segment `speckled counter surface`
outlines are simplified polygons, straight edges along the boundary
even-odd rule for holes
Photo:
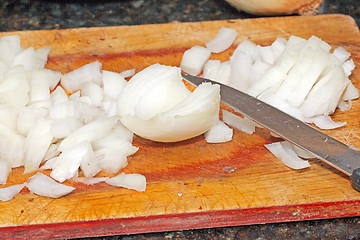
[[[257,17],[236,10],[222,0],[174,0],[170,1],[160,0],[1,0],[0,5],[0,31],[8,31],[48,29],[59,29],[83,27],[94,27],[128,25],[165,23],[175,21],[183,22],[249,18]],[[350,218],[284,223],[218,228],[157,233],[122,236],[100,237],[93,239],[126,239],[130,240],[141,239],[271,239],[360,239],[360,217]],[[351,15],[360,26],[360,0],[326,0],[320,9],[318,14],[337,13]]]

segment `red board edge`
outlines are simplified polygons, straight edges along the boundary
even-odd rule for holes
[[[228,210],[212,211],[151,216],[145,217],[139,217],[72,222],[23,226],[4,227],[0,228],[0,239],[56,239],[75,238],[105,236],[121,235],[182,230],[233,226],[285,222],[309,220],[360,216],[360,200],[352,200],[350,201],[316,203],[296,205],[276,206],[261,208],[255,208]]]

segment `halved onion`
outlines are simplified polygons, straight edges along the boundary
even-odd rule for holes
[[[125,87],[118,101],[119,114],[121,122],[129,129],[136,134],[140,136],[151,140],[163,142],[175,142],[191,138],[199,135],[205,132],[217,123],[220,99],[219,90],[219,86],[206,83],[200,85],[194,92],[190,93],[183,84],[179,68],[166,66],[155,64],[145,69],[134,76]]]

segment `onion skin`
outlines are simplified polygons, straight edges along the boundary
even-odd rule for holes
[[[314,15],[322,4],[323,0],[225,0],[232,6],[241,11],[244,11],[251,14],[264,16],[279,15],[288,15],[292,14],[307,15]]]

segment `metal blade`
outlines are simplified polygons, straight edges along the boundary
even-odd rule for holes
[[[354,170],[360,168],[360,153],[354,150],[348,146],[327,135],[307,124],[253,97],[235,89],[217,82],[202,78],[186,74],[182,74],[183,78],[192,84],[197,86],[203,82],[209,82],[220,85],[221,101],[225,104],[278,135],[301,148],[310,152],[326,163],[339,170],[347,175],[351,176]]]

